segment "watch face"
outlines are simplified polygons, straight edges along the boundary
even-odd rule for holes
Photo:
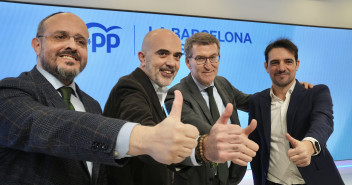
[[[318,142],[314,142],[315,147],[318,153],[320,150],[320,146]]]

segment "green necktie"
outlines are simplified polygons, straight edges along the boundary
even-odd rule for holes
[[[210,110],[213,120],[213,124],[212,122],[213,125],[218,119],[220,117],[218,108],[213,94],[213,87],[215,86],[211,86],[205,89],[208,94],[209,98],[209,102]]]
[[[74,90],[70,87],[62,86],[64,87],[62,87],[58,89],[61,94],[63,99],[67,106],[69,110],[75,110],[75,109],[71,102],[70,103],[70,98],[73,91]]]

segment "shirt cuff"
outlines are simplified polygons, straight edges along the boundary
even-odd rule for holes
[[[317,142],[319,146],[319,148],[320,150],[316,151],[312,156],[316,156],[317,155],[321,152],[321,149],[320,144],[315,138],[311,137],[306,137],[302,140],[306,140],[312,142],[313,145],[315,145],[313,144]],[[314,149],[315,151],[315,146],[313,146]]]
[[[196,149],[197,148],[193,148],[192,150],[192,154],[190,156],[191,162],[193,166],[200,166],[202,165],[198,163],[195,156],[196,154],[195,155]],[[197,138],[197,142],[198,140],[200,136]]]
[[[115,157],[116,159],[120,159],[125,157],[129,157],[131,156],[126,154],[129,150],[129,146],[130,136],[133,129],[139,123],[127,122],[121,128],[117,136],[115,150]]]
[[[191,161],[194,166],[199,166],[202,164],[197,163],[195,156],[195,148],[193,148],[192,151],[192,153],[190,157]]]

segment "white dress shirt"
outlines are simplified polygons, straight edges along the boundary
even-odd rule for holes
[[[150,80],[152,84],[152,86],[153,86],[156,93],[161,106],[163,109],[164,102],[167,95],[168,88],[166,87],[161,87],[156,84],[156,83],[151,80]]]
[[[213,95],[217,105],[219,111],[219,115],[220,115],[225,111],[226,107],[225,107],[220,95],[217,90],[217,89],[214,84],[214,82],[213,81],[209,87],[211,86],[215,87],[213,89]],[[208,87],[201,84],[191,75],[201,94],[206,102],[207,105],[209,110],[210,110],[209,100],[209,96],[206,90]],[[200,165],[196,162],[195,155],[195,150],[194,148],[191,156],[191,160],[194,165]],[[229,119],[227,123],[227,124],[231,124],[231,120]],[[231,163],[231,161],[227,161],[229,167]]]
[[[269,168],[267,178],[270,181],[277,183],[286,185],[297,184],[306,184],[302,177],[296,165],[292,163],[289,159],[286,152],[290,149],[289,142],[284,135],[287,133],[287,112],[290,101],[291,95],[294,89],[296,81],[291,87],[286,94],[286,98],[284,101],[279,98],[274,94],[272,89],[270,89],[271,103],[271,134],[270,151],[270,155]]]

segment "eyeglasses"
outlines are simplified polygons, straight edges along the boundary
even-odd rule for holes
[[[196,62],[196,64],[200,65],[205,64],[208,59],[210,63],[218,63],[218,62],[220,58],[218,55],[216,56],[205,57],[203,56],[198,56],[193,58]]]
[[[41,38],[39,37],[44,37],[54,42],[64,42],[69,41],[71,37],[73,37],[74,40],[77,45],[83,48],[85,48],[90,44],[90,40],[85,39],[83,36],[76,35],[76,36],[70,36],[68,33],[64,32],[58,32],[60,33],[55,33],[44,35],[39,35],[36,37]]]

